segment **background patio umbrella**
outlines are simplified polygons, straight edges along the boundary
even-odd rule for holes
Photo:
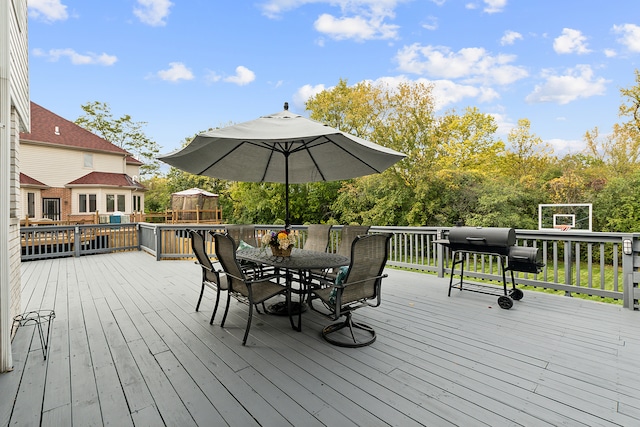
[[[285,103],[284,111],[239,124],[199,134],[184,148],[159,158],[163,162],[190,173],[234,181],[257,182],[276,182],[285,184],[285,225],[290,226],[289,211],[289,183],[303,183],[321,181],[337,181],[381,172],[403,158],[404,154],[287,111],[289,104]]]

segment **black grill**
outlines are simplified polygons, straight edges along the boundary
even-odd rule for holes
[[[498,299],[498,304],[503,308],[508,309],[513,306],[513,300],[519,300],[523,297],[523,293],[515,287],[514,271],[538,274],[544,265],[539,248],[516,246],[516,236],[515,229],[511,228],[454,227],[450,230],[446,239],[436,241],[451,249],[453,259],[449,291],[450,297],[452,288],[490,294],[497,294],[498,288],[494,286],[464,282],[464,262],[466,253],[494,255],[499,258],[503,282],[503,294]],[[460,283],[453,284],[453,279],[455,267],[460,264]],[[510,271],[512,286],[511,290],[507,290],[506,271]]]

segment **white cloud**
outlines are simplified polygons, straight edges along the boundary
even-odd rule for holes
[[[617,52],[613,49],[605,49],[604,52],[605,56],[609,58],[617,56]]]
[[[456,52],[451,52],[447,47],[425,46],[416,43],[412,45],[403,47],[396,56],[401,71],[437,78],[452,79],[463,79],[463,83],[482,83],[486,85],[495,84],[504,85],[512,83],[529,75],[525,68],[509,64],[517,58],[512,55],[501,54],[494,56],[490,55],[482,48],[464,48]]]
[[[496,134],[506,137],[512,129],[516,127],[517,124],[513,123],[504,113],[489,113],[494,119],[497,126]]]
[[[336,18],[328,14],[321,14],[314,24],[314,28],[319,32],[327,35],[332,38],[337,40],[352,39],[359,41],[374,39],[390,39],[397,38],[397,34],[398,26],[383,23],[381,19],[367,19],[361,16]]]
[[[587,48],[586,37],[578,30],[568,28],[564,28],[561,35],[556,38],[553,45],[555,52],[561,54],[571,54],[569,53],[585,54],[591,52],[591,50]]]
[[[264,14],[272,19],[280,18],[283,13],[313,3],[326,3],[330,6],[339,6],[341,16],[326,13],[320,14],[313,25],[316,30],[334,39],[339,40],[351,39],[359,41],[373,39],[397,39],[398,26],[387,23],[385,20],[394,18],[397,4],[411,0],[272,0],[268,0],[261,5]]]
[[[434,97],[436,110],[441,110],[449,106],[457,103],[466,98],[476,98],[480,102],[487,102],[499,98],[499,94],[494,90],[490,88],[477,87],[469,85],[458,84],[450,80],[434,80],[429,82],[434,85],[432,93]]]
[[[142,23],[154,26],[162,26],[166,25],[166,19],[169,14],[169,10],[173,3],[168,0],[137,0],[138,7],[134,7],[134,15],[138,17]]]
[[[437,111],[459,102],[466,98],[474,98],[479,102],[488,102],[493,100],[499,98],[499,94],[494,90],[490,88],[459,84],[449,80],[430,80],[423,78],[418,78],[413,82],[433,86],[432,92],[434,99],[434,109]],[[319,84],[314,86],[307,84],[298,89],[293,98],[295,106],[303,110],[307,100],[311,97],[325,90],[331,90],[333,87],[327,87],[323,84]],[[404,75],[398,76],[389,76],[381,77],[375,80],[367,80],[367,82],[373,85],[382,85],[392,90],[396,88],[402,83],[406,83],[412,81]]]
[[[507,0],[482,0],[485,5],[483,8],[483,12],[491,14],[494,13],[502,12],[504,8],[507,4]],[[475,2],[470,2],[465,4],[465,8],[471,10],[476,10],[481,6],[477,2],[473,1]]]
[[[627,47],[630,51],[635,52],[640,52],[640,26],[633,24],[624,24],[622,25],[614,25],[612,29],[614,33],[621,34],[622,36],[616,40]]]
[[[29,0],[28,3],[29,17],[47,22],[62,21],[68,19],[67,6],[62,4],[60,0]]]
[[[205,81],[209,83],[214,83],[220,81],[222,77],[215,72],[208,70],[205,76]]]
[[[551,139],[542,141],[545,143],[550,145],[553,149],[555,154],[561,155],[571,153],[575,153],[580,152],[585,149],[585,144],[583,141],[579,140]]]
[[[117,56],[109,55],[105,53],[97,54],[90,52],[83,54],[78,53],[74,50],[69,48],[64,49],[52,49],[48,51],[45,51],[41,49],[34,49],[32,52],[35,57],[44,57],[53,62],[57,62],[60,58],[65,57],[69,58],[70,62],[75,65],[101,65],[110,66],[117,62]]]
[[[430,16],[426,18],[426,22],[422,24],[422,27],[428,30],[434,30],[438,29],[438,20],[435,16]]]
[[[580,98],[587,98],[597,95],[603,95],[606,89],[606,85],[609,81],[603,78],[595,78],[592,70],[589,65],[579,65],[574,68],[569,70],[563,75],[556,75],[546,72],[544,76],[546,80],[544,84],[536,85],[535,90],[524,99],[530,103],[554,102],[563,105]]]
[[[193,73],[181,62],[171,62],[169,69],[158,71],[157,75],[161,80],[175,82],[182,80],[192,80],[194,77]]]
[[[507,0],[483,0],[486,5],[483,11],[487,13],[495,13],[502,12],[507,3]]]
[[[251,83],[255,80],[255,73],[247,68],[243,66],[239,66],[235,68],[236,73],[234,76],[230,76],[223,79],[225,82],[234,83],[241,86]]]
[[[313,96],[325,90],[326,88],[323,84],[319,84],[314,86],[308,84],[299,88],[293,96],[293,103],[296,108],[300,110],[304,110],[306,101]]]
[[[522,40],[523,38],[522,34],[519,33],[514,31],[508,30],[507,29],[504,34],[500,41],[501,45],[512,45],[514,44],[516,40]]]

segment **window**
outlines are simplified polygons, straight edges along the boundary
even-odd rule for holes
[[[117,210],[121,212],[125,212],[125,195],[120,194],[118,195],[117,196]]]
[[[32,218],[35,217],[35,193],[30,192],[28,193],[27,194],[27,213],[28,217]]]
[[[141,196],[137,195],[134,195],[133,198],[133,211],[135,212],[139,212],[142,210],[141,203]]]
[[[106,208],[107,212],[114,212],[115,210],[115,196],[112,194],[107,194],[106,197]]]
[[[84,167],[87,168],[93,168],[93,154],[89,153],[85,153],[84,156]]]
[[[96,200],[96,194],[79,194],[79,204],[78,211],[81,213],[92,212],[90,213],[96,212],[97,205]],[[88,205],[86,204],[88,200]]]

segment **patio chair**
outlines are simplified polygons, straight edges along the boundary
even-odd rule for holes
[[[358,236],[367,234],[371,226],[364,226],[346,225],[342,227],[340,243],[336,252],[336,253],[349,258],[351,255],[351,247],[353,242]],[[316,279],[320,285],[327,281],[332,282],[337,277],[337,273],[334,269],[325,271],[315,270],[311,270],[310,280]]]
[[[252,319],[254,305],[258,304],[262,304],[264,309],[264,302],[269,299],[277,295],[284,294],[289,298],[286,286],[274,282],[270,279],[278,278],[276,275],[262,276],[253,279],[245,274],[236,257],[236,245],[233,238],[227,234],[215,233],[214,238],[216,255],[226,275],[228,283],[228,293],[226,306],[221,325],[223,328],[229,309],[231,295],[239,301],[248,303],[249,311],[245,332],[242,344],[245,345],[248,337]]]
[[[194,311],[198,311],[204,294],[205,286],[216,291],[216,296],[213,313],[211,317],[210,324],[212,324],[218,308],[221,290],[227,290],[226,280],[221,280],[220,272],[215,269],[206,251],[204,236],[199,232],[195,230],[189,229],[188,232],[190,236],[192,249],[198,263],[201,267],[202,271],[202,284],[200,294]]]
[[[360,347],[369,345],[376,340],[376,334],[374,329],[366,324],[354,322],[352,318],[353,311],[363,307],[378,307],[381,302],[381,283],[383,278],[388,277],[383,272],[388,256],[389,244],[392,234],[383,234],[362,235],[355,238],[351,247],[350,264],[343,277],[338,279],[331,286],[310,290],[309,306],[313,309],[322,313],[333,321],[345,317],[344,321],[326,326],[322,331],[322,335],[325,340],[332,344],[344,347]],[[325,310],[319,310],[312,305],[315,299],[320,299],[324,306]]]
[[[310,224],[307,229],[307,238],[304,244],[303,249],[308,250],[319,252],[326,252],[329,242],[331,226],[330,224]]]
[[[237,247],[241,246],[241,241],[251,246],[256,247],[258,246],[255,230],[255,225],[237,224],[227,225],[225,228],[228,235],[232,237]]]

